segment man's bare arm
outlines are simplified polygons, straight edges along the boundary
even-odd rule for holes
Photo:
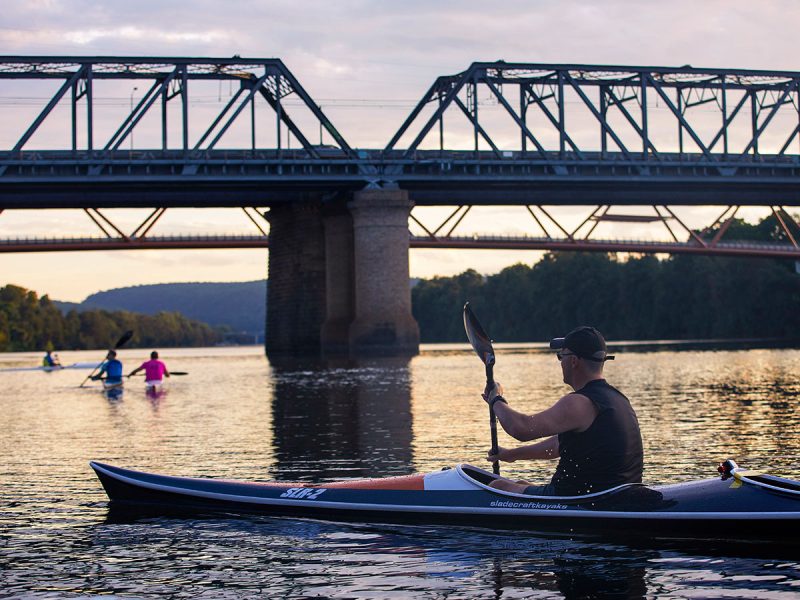
[[[492,462],[499,460],[505,462],[514,462],[518,460],[529,460],[554,459],[560,457],[558,438],[556,435],[537,443],[510,449],[500,448],[497,455],[488,454],[486,459]]]
[[[540,438],[553,436],[570,431],[585,431],[592,423],[597,415],[597,409],[587,397],[580,394],[572,393],[564,396],[551,407],[539,413],[532,415],[527,415],[515,410],[503,402],[495,402],[494,411],[504,430],[511,436],[520,441],[529,441]]]

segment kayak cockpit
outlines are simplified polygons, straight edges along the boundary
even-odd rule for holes
[[[601,491],[583,495],[567,496],[540,495],[510,492],[491,487],[491,483],[496,480],[502,477],[469,464],[456,465],[456,471],[464,478],[492,492],[504,495],[526,498],[544,498],[551,499],[555,498],[567,500],[584,501],[594,500],[603,496],[614,493],[627,488],[639,486],[643,484],[625,484]]]

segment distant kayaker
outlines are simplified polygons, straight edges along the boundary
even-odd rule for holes
[[[487,460],[510,462],[529,459],[560,459],[551,481],[545,485],[532,485],[524,481],[515,482],[505,479],[495,480],[492,487],[524,494],[569,496],[596,492],[626,483],[641,483],[643,467],[643,446],[637,417],[628,399],[603,378],[604,362],[615,358],[607,354],[606,340],[594,327],[583,326],[575,329],[564,337],[551,340],[549,348],[557,350],[557,357],[561,364],[563,381],[575,391],[564,396],[548,409],[533,415],[526,415],[511,408],[503,396],[503,388],[498,382],[483,397],[491,405],[504,430],[519,441],[547,438],[537,443],[512,449],[498,448],[497,454],[488,453]]]
[[[116,358],[117,354],[115,350],[109,350],[106,359],[101,365],[97,374],[91,378],[94,380],[100,380],[105,374],[105,385],[109,386],[122,383],[123,371],[123,364]]]
[[[128,376],[129,378],[144,369],[145,373],[146,384],[162,382],[164,376],[169,377],[171,376],[165,364],[159,360],[159,356],[157,351],[152,351],[150,355],[150,360],[144,362],[137,368],[132,371]]]
[[[47,367],[57,367],[61,366],[58,357],[49,350],[47,350],[45,356],[42,361],[42,366]]]

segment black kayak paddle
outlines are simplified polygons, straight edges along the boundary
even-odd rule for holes
[[[182,371],[170,371],[170,376],[184,376],[189,374],[188,372]],[[144,376],[147,374],[143,373],[139,373],[133,376]],[[126,376],[130,378],[130,375]]]
[[[494,387],[493,371],[495,356],[490,338],[485,332],[467,302],[464,306],[463,313],[464,325],[467,336],[473,348],[485,366],[486,383],[485,394]],[[490,416],[491,450],[492,454],[498,453],[497,428],[493,405],[490,404],[489,409]],[[499,461],[494,461],[493,466],[493,473],[499,476]]]
[[[133,331],[129,330],[124,333],[118,340],[114,346],[114,347],[109,350],[115,350],[121,347],[129,341],[133,336]],[[84,387],[85,383],[90,380],[99,367],[99,365],[93,369],[93,370],[81,384],[79,387]]]

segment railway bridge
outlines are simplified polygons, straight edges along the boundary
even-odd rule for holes
[[[383,148],[352,147],[287,67],[279,59],[0,56],[0,105],[5,130],[20,129],[0,152],[0,210],[82,209],[97,225],[103,237],[35,239],[7,235],[0,240],[0,252],[138,248],[269,247],[268,353],[407,354],[417,352],[419,333],[411,313],[408,273],[408,247],[501,248],[712,254],[800,259],[796,223],[790,211],[800,203],[800,73],[719,69],[479,62],[458,73],[437,78]],[[155,236],[150,231],[167,209],[225,207],[243,209],[260,233],[250,236]],[[473,206],[524,206],[542,235],[521,237],[457,236],[454,231]],[[783,231],[779,243],[758,245],[728,242],[723,236],[742,206],[770,210]],[[598,223],[662,223],[671,241],[592,239]],[[702,231],[687,227],[674,207],[719,205],[720,215]],[[151,212],[134,231],[125,233],[104,211],[117,208],[149,208]],[[577,228],[564,226],[552,213],[553,206],[586,206],[587,217]],[[19,90],[30,87],[47,93],[36,113],[20,117]],[[439,225],[425,224],[411,212],[414,206],[449,206],[449,216]],[[193,94],[226,84],[230,95],[211,107],[193,101]],[[120,114],[111,116],[103,99],[130,92],[130,102]],[[424,233],[409,236],[409,221]]]

